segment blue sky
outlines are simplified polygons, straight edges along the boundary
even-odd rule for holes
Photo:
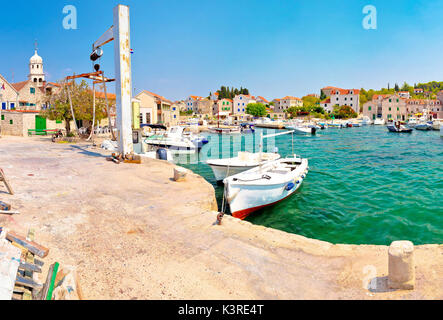
[[[2,42],[0,53],[0,73],[12,82],[12,72],[16,82],[25,80],[28,72],[28,60],[33,54],[34,40],[38,38],[39,54],[43,57],[49,81],[55,81],[71,73],[90,72],[92,67],[89,58],[92,43],[112,24],[112,8],[120,2],[131,7],[131,29],[133,82],[136,92],[145,89],[162,95],[172,100],[183,99],[192,94],[204,96],[224,85],[249,88],[250,93],[272,99],[288,95],[299,96],[314,92],[318,93],[320,88],[329,85],[347,88],[378,88],[406,81],[411,84],[433,80],[442,81],[443,69],[443,40],[443,1],[419,0],[366,0],[271,0],[267,1],[251,0],[206,0],[202,1],[150,0],[117,1],[111,0],[51,0],[47,1],[19,1],[2,3],[0,15],[0,31]],[[78,30],[65,30],[62,25],[64,5],[74,4],[78,11]],[[362,27],[363,7],[370,4],[377,8],[377,30],[366,30]],[[113,77],[113,45],[107,44],[101,63],[108,77]]]

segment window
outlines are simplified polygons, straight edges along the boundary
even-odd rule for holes
[[[176,118],[176,115],[174,115],[174,118]]]
[[[391,111],[391,107],[389,107],[389,111]]]
[[[368,111],[371,111],[371,106],[368,106]]]
[[[11,103],[10,106],[10,107],[12,110],[15,109],[15,103]]]
[[[390,104],[392,101],[392,99],[389,99]]]
[[[13,120],[11,118],[10,122],[11,126],[13,124]]]
[[[399,99],[397,99],[397,102],[399,102]]]
[[[35,88],[30,88],[30,92],[31,94],[35,94]],[[33,82],[36,82],[36,79],[34,79],[35,81]]]
[[[4,115],[1,115],[1,120],[4,120]]]
[[[176,109],[176,107],[173,107],[172,110],[175,111]]]

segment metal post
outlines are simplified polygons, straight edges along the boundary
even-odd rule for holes
[[[114,31],[115,68],[116,88],[116,117],[117,136],[119,151],[123,156],[133,152],[132,131],[132,112],[131,108],[132,94],[131,58],[130,47],[130,25],[129,6],[119,5],[114,8]]]

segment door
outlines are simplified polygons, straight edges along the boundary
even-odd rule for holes
[[[38,130],[46,130],[46,118],[41,117],[37,115],[35,117],[35,129]]]

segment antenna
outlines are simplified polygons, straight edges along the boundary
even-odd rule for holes
[[[36,53],[38,49],[38,42],[36,38],[34,43],[35,49]]]

